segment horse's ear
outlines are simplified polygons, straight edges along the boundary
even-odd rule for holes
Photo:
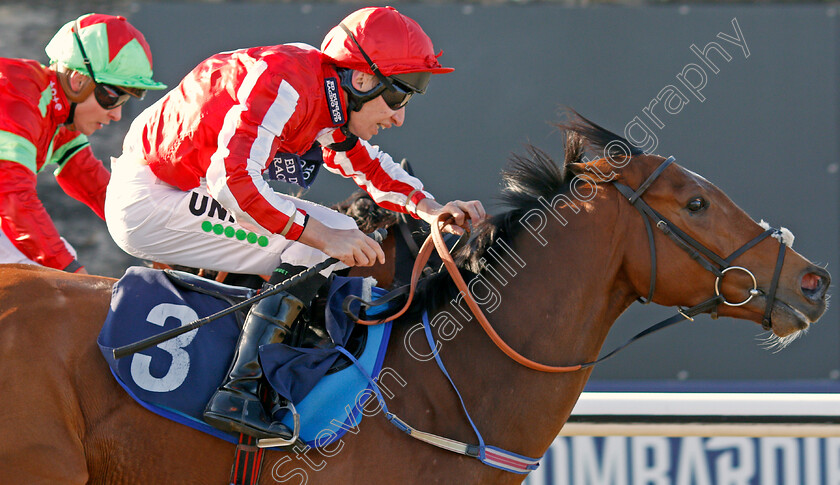
[[[583,160],[584,152],[584,139],[579,133],[569,130],[566,133],[566,137],[564,153],[564,164],[568,166],[568,165],[581,162]]]
[[[609,162],[606,158],[601,158],[596,160],[571,164],[567,165],[567,170],[576,176],[597,183],[611,182],[621,178],[614,165]]]
[[[409,175],[414,176],[413,168],[411,166],[407,159],[403,158],[400,163],[400,167],[408,173]]]
[[[603,158],[588,162],[585,154],[588,138],[576,130],[594,130],[598,127],[575,112],[577,122],[567,125],[556,125],[566,130],[566,138],[564,159],[566,170],[576,176],[590,180],[596,183],[612,181],[619,176],[615,169],[626,165],[627,157],[622,153],[612,150],[607,154],[605,150],[605,156],[611,156],[611,160]]]

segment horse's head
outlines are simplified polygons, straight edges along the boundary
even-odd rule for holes
[[[618,136],[582,118],[565,126],[569,130],[567,161],[578,159],[580,163],[568,167],[579,176],[599,184],[599,196],[619,199],[621,218],[625,225],[625,273],[637,294],[663,305],[690,307],[706,302],[698,311],[751,320],[762,324],[778,337],[789,337],[806,328],[825,312],[830,276],[826,270],[813,264],[791,249],[793,234],[756,223],[718,188],[702,177],[663,157],[641,153]],[[588,163],[582,160],[582,144],[603,152],[604,157]],[[783,345],[790,339],[778,341]],[[650,263],[654,254],[655,266]]]

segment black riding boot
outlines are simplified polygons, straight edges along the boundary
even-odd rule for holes
[[[258,346],[273,343],[282,342],[304,305],[299,299],[287,293],[281,292],[259,301],[250,309],[237,344],[237,348],[225,382],[212,397],[205,408],[204,420],[218,429],[236,433],[240,432],[258,438],[292,437],[292,432],[279,421],[273,421],[266,411],[258,393],[263,374],[258,358]]]

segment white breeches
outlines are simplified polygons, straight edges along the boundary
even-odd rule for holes
[[[112,172],[106,195],[105,212],[108,229],[116,244],[133,256],[157,262],[245,274],[270,274],[281,262],[308,267],[326,259],[327,255],[316,249],[278,235],[257,234],[237,224],[232,215],[208,194],[205,184],[186,192],[162,182],[152,172],[137,156],[129,152],[112,161]],[[350,217],[318,204],[285,195],[311,217],[330,227],[338,229],[357,229],[355,221]],[[347,267],[340,263],[330,270]]]

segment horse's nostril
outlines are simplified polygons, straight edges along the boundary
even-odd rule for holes
[[[826,286],[825,278],[815,273],[807,273],[802,277],[801,286],[802,291],[805,296],[811,299],[818,299],[823,296]]]
[[[801,284],[802,289],[808,291],[813,291],[817,289],[821,284],[821,280],[819,276],[813,273],[809,273],[803,276]]]

